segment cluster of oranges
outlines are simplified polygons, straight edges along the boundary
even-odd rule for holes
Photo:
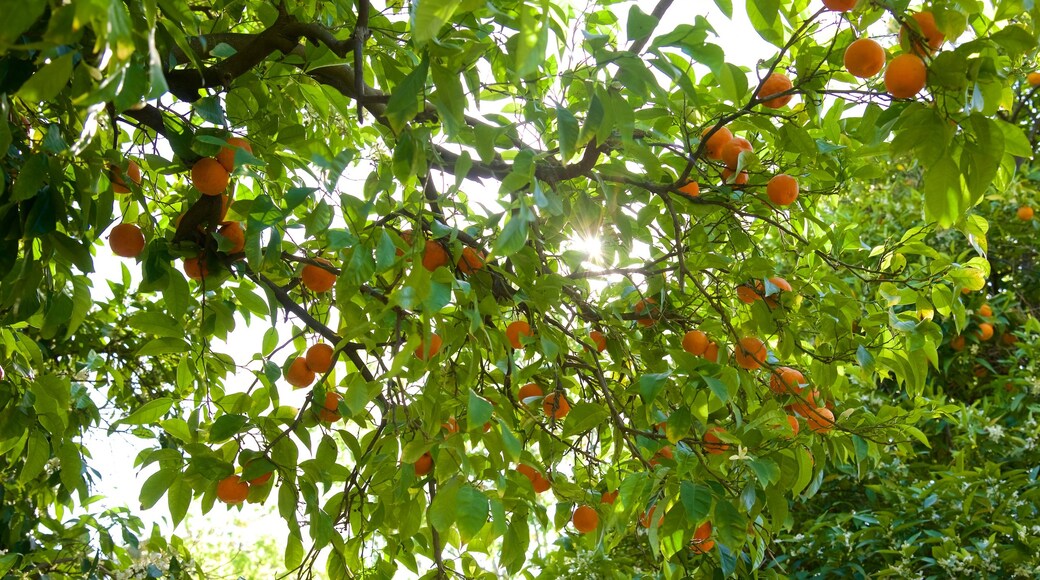
[[[305,354],[294,359],[285,373],[285,380],[296,389],[306,388],[313,384],[319,374],[328,373],[334,366],[335,349],[326,343],[317,343],[308,348]],[[340,420],[339,406],[342,396],[332,391],[328,391],[322,404],[317,410],[318,419],[325,423],[332,423]]]
[[[734,135],[730,129],[724,126],[705,128],[701,135],[704,140],[704,151],[708,159],[723,162],[722,176],[724,183],[737,188],[748,183],[749,177],[748,172],[741,170],[737,174],[738,168],[743,167],[742,155],[754,153],[754,147],[748,139]],[[762,105],[772,108],[782,107],[788,103],[793,95],[789,94],[793,86],[789,78],[781,73],[773,73],[761,83],[758,93]],[[773,176],[766,184],[766,194],[770,201],[776,206],[788,206],[795,202],[799,194],[798,179],[785,173],[780,173]],[[701,187],[694,180],[680,187],[679,191],[689,197],[699,197]]]
[[[235,166],[235,154],[240,149],[252,154],[251,145],[241,137],[230,137],[215,158],[205,157],[196,162],[191,169],[191,183],[203,195],[222,197],[220,220],[222,220],[228,211],[229,199],[225,193]],[[127,258],[137,258],[143,251],[146,241],[144,233],[136,223],[121,223],[113,228],[109,236],[109,245],[115,255]],[[142,181],[141,167],[134,161],[129,160],[125,171],[117,166],[110,167],[109,178],[115,193],[125,194],[130,192],[127,179],[139,187]],[[238,221],[223,221],[216,232],[228,241],[227,254],[235,254],[242,252],[245,246],[245,231]],[[184,273],[191,279],[200,280],[209,274],[205,261],[198,256],[184,259],[183,264]]]

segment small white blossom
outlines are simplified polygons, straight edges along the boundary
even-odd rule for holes
[[[985,429],[989,438],[994,441],[1000,441],[1004,435],[1004,428],[1000,425],[989,425]]]

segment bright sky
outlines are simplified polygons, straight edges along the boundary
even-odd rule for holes
[[[758,61],[774,55],[776,49],[764,41],[749,27],[742,2],[734,2],[734,22],[726,20],[712,2],[679,1],[672,6],[657,33],[667,31],[672,24],[693,23],[696,14],[706,16],[723,39],[715,41],[726,48],[727,61],[754,69]],[[108,437],[103,433],[97,433],[84,443],[94,454],[93,467],[101,472],[102,480],[97,492],[105,496],[104,507],[128,505],[135,510],[141,485],[154,471],[154,466],[140,473],[133,467],[132,461],[142,447],[138,439],[119,436]],[[231,355],[240,364],[249,361],[253,354],[260,351],[260,341],[266,328],[265,323],[256,320],[250,328],[240,319],[229,345],[215,340],[212,345],[213,350]],[[112,255],[107,246],[98,248],[95,264],[94,285],[95,298],[101,300],[110,295],[103,279],[120,280],[124,263],[130,269],[135,285],[140,281],[139,266],[131,260],[122,260]],[[270,499],[267,506],[246,505],[242,508],[244,517],[256,519],[256,524],[244,532],[243,542],[247,545],[262,535],[267,536],[285,529],[279,518],[269,513],[274,500]],[[139,514],[149,526],[154,522],[169,530],[169,517],[165,497],[152,509]],[[480,191],[480,185],[470,183],[467,191],[471,197],[492,207],[497,196],[497,186],[490,191]],[[282,393],[283,404],[300,406],[307,390],[291,391],[287,387]],[[231,512],[219,503],[206,517],[211,520],[223,518],[229,521]],[[621,4],[612,9],[622,20],[620,30],[625,31],[624,20],[628,13],[629,4]],[[597,251],[599,240],[592,239],[585,241],[575,241],[575,246]],[[251,376],[245,375],[234,380],[240,389],[253,382]],[[650,14],[657,2],[638,0],[644,11]],[[279,322],[278,327],[283,338],[289,336],[289,326]],[[347,175],[350,181],[363,181],[365,175]],[[339,373],[341,377],[345,368],[341,362]],[[193,504],[192,513],[198,515],[197,507]],[[278,537],[280,544],[285,537]]]

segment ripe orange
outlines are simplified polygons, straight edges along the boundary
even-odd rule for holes
[[[570,412],[570,404],[562,393],[553,392],[547,395],[543,399],[543,410],[547,416],[555,420],[561,420]]]
[[[249,484],[243,481],[236,475],[232,475],[219,481],[217,485],[216,494],[218,499],[223,502],[231,505],[241,503],[247,498],[249,491]]]
[[[722,159],[729,170],[736,170],[738,165],[739,157],[742,152],[753,152],[754,148],[748,140],[741,137],[734,137],[723,146],[722,155]]]
[[[828,10],[838,12],[845,12],[853,10],[857,4],[858,0],[823,0],[823,4]]]
[[[798,196],[798,184],[797,179],[786,174],[780,174],[773,177],[767,184],[767,194],[770,200],[776,205],[785,206],[794,202]]]
[[[532,337],[533,333],[528,322],[524,321],[514,321],[508,325],[505,332],[507,340],[514,350],[522,348],[521,340],[521,336]]]
[[[733,138],[731,131],[725,127],[720,127],[715,133],[708,137],[705,146],[705,152],[710,159],[716,160],[720,160],[722,155],[722,150],[726,143]],[[710,131],[712,127],[708,127],[702,131],[702,139]]]
[[[544,394],[540,386],[534,383],[529,383],[519,388],[517,396],[518,400],[522,403],[527,399],[531,397],[542,397]]]
[[[215,159],[210,157],[206,157],[197,161],[193,166],[191,170],[191,180],[193,185],[203,194],[213,196],[222,194],[226,190],[229,183],[230,175],[221,163]]]
[[[705,553],[711,550],[715,542],[709,539],[712,533],[712,524],[707,521],[695,530],[693,537],[690,544],[690,549],[696,553]]]
[[[728,168],[724,168],[722,174],[723,182],[728,185],[735,186],[747,185],[749,179],[749,175],[746,171],[742,171],[733,179],[734,172]]]
[[[421,360],[429,360],[438,354],[443,342],[440,336],[435,333],[431,333],[428,346],[424,340],[420,341],[419,345],[415,351],[415,356]]]
[[[332,423],[340,420],[341,416],[339,409],[339,402],[344,398],[336,392],[327,392],[324,403],[318,411],[318,417],[320,421],[327,423]]]
[[[334,350],[331,345],[324,343],[318,343],[313,345],[306,351],[305,358],[308,368],[315,373],[327,373],[332,367]]]
[[[1027,83],[1031,86],[1040,86],[1040,72],[1029,72],[1026,77]]]
[[[113,192],[123,194],[131,192],[124,179],[124,173],[121,167],[114,165],[110,166],[109,178],[113,188]],[[128,160],[125,176],[131,178],[129,179],[139,186],[142,180],[142,175],[140,167],[134,160]]]
[[[657,451],[648,463],[652,466],[659,465],[662,459],[666,459],[671,460],[674,458],[674,454],[672,448],[668,446],[666,446]]]
[[[862,38],[850,43],[844,54],[844,64],[849,73],[860,78],[870,78],[879,73],[884,67],[886,60],[886,53],[879,43],[869,38]]]
[[[705,359],[713,363],[717,363],[718,359],[719,347],[715,342],[710,342],[707,347],[703,355]]]
[[[978,314],[983,317],[991,317],[993,313],[992,308],[988,304],[984,304],[978,309]]]
[[[652,524],[653,520],[653,515],[656,509],[656,504],[650,507],[640,518],[640,524],[646,528],[650,528]],[[657,524],[659,527],[663,522],[664,518],[664,514],[663,514],[658,517]]]
[[[1001,335],[1001,343],[1007,346],[1014,346],[1017,342],[1017,337],[1009,332]]]
[[[748,304],[753,304],[755,301],[762,300],[762,295],[748,284],[743,284],[738,286],[736,291],[738,299],[742,302]]]
[[[765,363],[767,356],[767,349],[764,343],[758,338],[749,336],[740,339],[735,349],[734,354],[736,363],[742,368],[749,370],[755,370]]]
[[[791,81],[785,74],[774,72],[762,82],[757,98],[762,99],[767,99],[762,103],[765,107],[777,109],[782,107],[792,100],[793,96],[790,94],[769,98],[770,96],[779,94],[790,90],[794,87]]]
[[[703,449],[710,454],[722,454],[729,448],[729,444],[721,441],[717,434],[727,432],[724,428],[717,426],[713,426],[708,428],[702,438],[703,444]]]
[[[965,348],[966,340],[964,336],[957,336],[950,340],[950,346],[953,350],[957,351],[961,351]]]
[[[229,254],[235,254],[243,251],[245,243],[245,234],[243,229],[239,222],[231,221],[219,228],[218,233],[231,241],[232,247],[226,252]]]
[[[183,260],[182,267],[184,272],[190,279],[197,280],[201,280],[209,274],[207,265],[203,258],[201,257],[190,258],[186,258]]]
[[[249,485],[254,486],[260,486],[266,484],[273,476],[274,472],[272,471],[256,477],[248,481]],[[249,462],[244,466],[244,469],[248,468],[251,462]]]
[[[322,293],[329,291],[334,287],[337,278],[336,274],[328,270],[313,264],[307,264],[302,268],[301,275],[301,280],[304,286],[313,292]],[[316,262],[331,266],[331,262],[321,258],[315,258]]]
[[[699,185],[696,181],[691,181],[678,188],[679,192],[688,197],[695,198],[700,195],[700,190]]]
[[[589,333],[589,338],[596,346],[598,352],[601,352],[605,350],[607,345],[606,336],[602,332],[594,330]]]
[[[815,409],[808,413],[807,418],[807,423],[811,431],[821,434],[826,433],[833,429],[834,423],[834,416],[831,410],[824,407],[820,407]]]
[[[433,240],[426,240],[424,254],[423,252],[422,264],[424,268],[431,272],[435,271],[439,267],[448,265],[450,262],[450,254],[437,242]]]
[[[309,368],[304,357],[298,357],[293,360],[285,374],[285,380],[296,388],[303,388],[312,384],[316,377],[315,372]]]
[[[519,464],[516,469],[519,472],[526,476],[529,480],[536,493],[541,493],[550,489],[551,483],[538,471],[532,467],[525,464]]]
[[[807,383],[802,372],[790,367],[782,366],[774,369],[771,377],[769,386],[771,391],[779,395],[785,395],[790,393],[801,394],[804,389],[803,385]]]
[[[230,173],[235,169],[235,154],[239,148],[251,154],[252,150],[248,141],[239,137],[231,137],[227,139],[227,146],[222,147],[216,158],[223,168]]]
[[[992,325],[988,323],[984,322],[979,324],[979,329],[978,336],[981,341],[989,341],[993,337],[994,333],[994,329]]]
[[[451,434],[459,432],[459,426],[455,417],[450,417],[446,422],[442,424],[442,428],[449,434]]]
[[[109,236],[109,244],[112,251],[115,255],[128,258],[134,258],[140,255],[144,248],[145,244],[145,238],[141,230],[137,225],[128,223],[121,223],[113,228]]]
[[[458,269],[464,274],[471,274],[483,268],[484,267],[486,255],[470,247],[464,247],[457,263]]]
[[[614,504],[618,496],[619,491],[617,490],[603,492],[601,496],[601,503]]]
[[[414,464],[414,467],[416,476],[424,476],[430,472],[433,466],[433,461],[432,456],[429,452],[425,452]]]
[[[704,332],[699,330],[693,330],[686,333],[683,338],[682,343],[683,349],[690,354],[697,356],[703,355],[707,349],[709,344],[709,340]]]
[[[1034,215],[1034,210],[1029,206],[1023,206],[1018,208],[1016,214],[1019,220],[1028,221],[1032,219]]]
[[[798,421],[796,417],[792,415],[787,415],[786,417],[787,421],[790,426],[793,433],[792,437],[797,436],[800,430],[800,426]]]
[[[659,308],[655,307],[657,301],[653,298],[647,298],[636,303],[634,307],[634,312],[637,314],[642,314],[645,310],[648,315],[649,316],[637,319],[638,324],[645,327],[652,326],[655,322],[655,318],[659,317]]]
[[[572,522],[576,530],[580,533],[585,534],[596,530],[599,524],[599,516],[595,509],[587,505],[580,505],[574,512],[572,516]]]
[[[923,60],[918,56],[911,54],[901,54],[893,59],[888,65],[884,77],[884,83],[889,94],[895,98],[911,98],[925,88],[927,76],[927,69]]]
[[[909,47],[912,52],[920,56],[934,53],[944,42],[945,36],[938,28],[933,13],[926,11],[910,14],[912,21],[908,20],[900,29],[900,43],[904,48]]]

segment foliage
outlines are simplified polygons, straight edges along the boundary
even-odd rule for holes
[[[322,568],[332,578],[394,575],[677,577],[701,575],[1014,574],[1035,564],[1037,536],[1022,523],[1036,518],[1035,372],[1037,220],[1014,220],[1015,208],[1036,203],[1039,88],[1025,80],[1036,64],[1039,8],[1019,2],[936,1],[927,6],[947,42],[927,55],[927,89],[907,99],[891,98],[882,75],[860,81],[843,69],[843,49],[861,35],[879,39],[891,58],[910,49],[917,32],[896,33],[921,8],[902,1],[862,0],[852,12],[831,12],[810,1],[747,1],[747,22],[774,49],[750,69],[730,62],[740,40],[714,34],[733,3],[716,0],[715,24],[665,0],[646,10],[630,2],[603,0],[585,6],[530,0],[278,3],[244,0],[198,5],[180,0],[51,0],[12,12],[0,25],[0,325],[0,531],[0,575],[90,577],[155,573],[191,577],[208,573],[180,536],[145,529],[131,511],[91,512],[94,458],[84,443],[91,432],[132,433],[143,448],[133,464],[148,474],[138,499],[144,509],[165,501],[176,525],[194,505],[205,514],[241,500],[275,506],[287,533],[283,567],[304,577]],[[106,234],[116,222],[139,225],[148,243],[117,280],[102,280]],[[335,346],[336,365],[314,376],[305,352],[318,341]],[[599,511],[598,530],[579,535],[568,522],[581,503]],[[261,349],[244,357],[220,348],[245,332],[263,336]],[[992,304],[997,343],[977,340],[982,302]],[[714,153],[706,144],[724,129],[747,141]],[[682,343],[693,328],[707,333],[709,349],[694,355]],[[808,386],[770,381],[781,365],[801,371]],[[782,173],[796,178],[799,193],[771,191],[766,184]],[[690,542],[705,521],[712,524],[709,549]],[[547,396],[519,399],[517,390],[530,382]],[[229,220],[245,228],[242,244],[220,226]],[[286,404],[290,390],[308,392],[301,408]],[[747,173],[747,185],[724,181],[723,172]]]

